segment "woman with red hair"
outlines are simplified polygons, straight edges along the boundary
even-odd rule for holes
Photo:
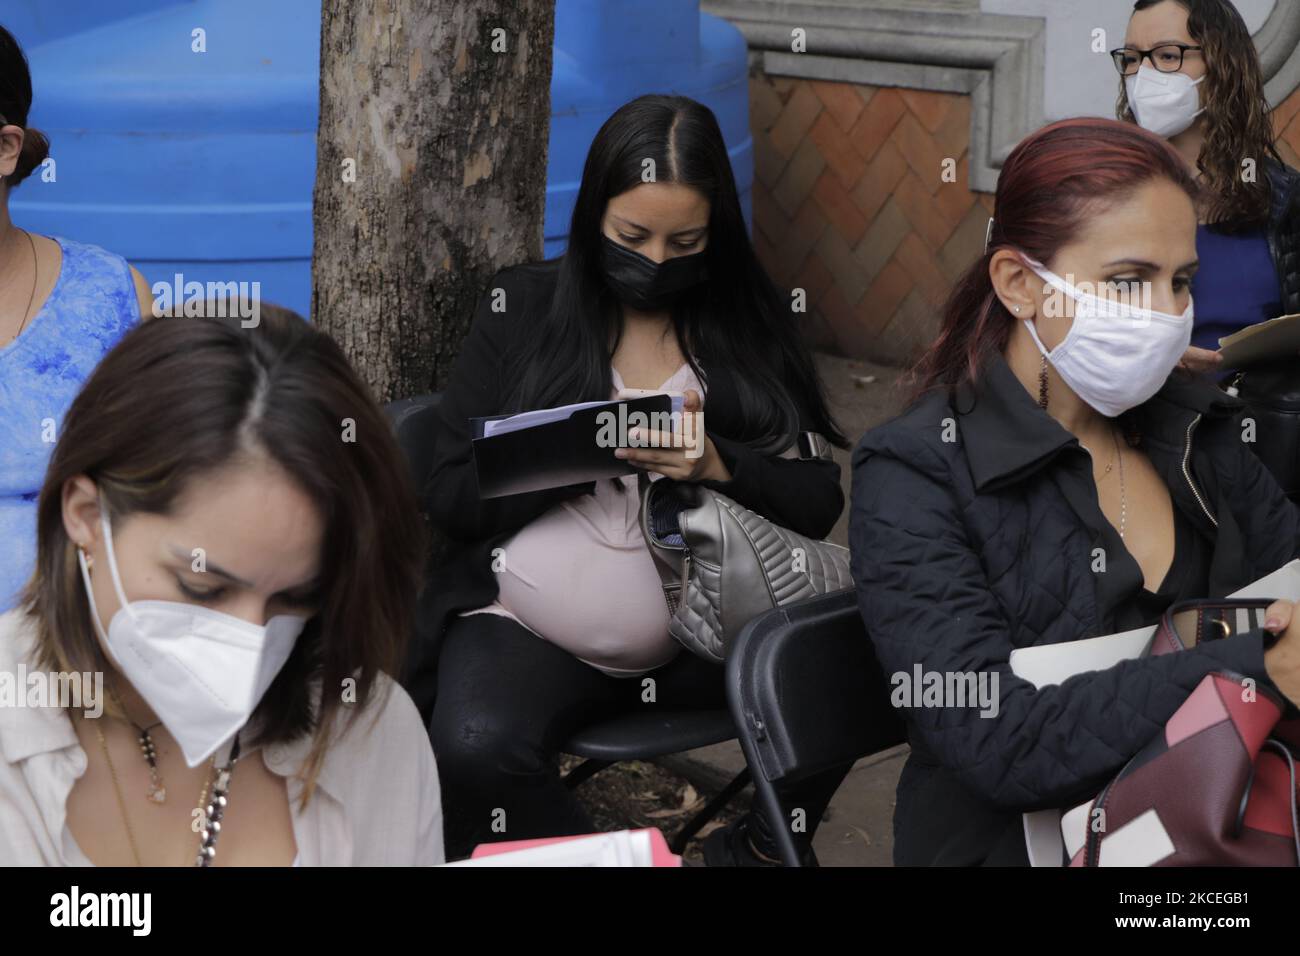
[[[901,416],[866,434],[855,449],[850,540],[860,609],[886,675],[974,675],[992,698],[967,706],[924,706],[915,694],[906,712],[912,751],[899,782],[895,821],[896,864],[1024,864],[1022,811],[1072,805],[1097,792],[1176,710],[1206,673],[1227,670],[1275,687],[1293,702],[1300,701],[1300,626],[1289,628],[1290,604],[1271,607],[1267,626],[1179,654],[1127,662],[1038,689],[1012,673],[1008,661],[1014,648],[1071,641],[1153,624],[1173,601],[1226,595],[1300,555],[1300,515],[1241,439],[1238,400],[1176,368],[1192,334],[1198,187],[1188,166],[1165,141],[1133,125],[1084,118],[1056,123],[1028,137],[1009,157],[999,180],[986,251],[957,284],[946,307],[940,337],[914,370],[915,400]]]

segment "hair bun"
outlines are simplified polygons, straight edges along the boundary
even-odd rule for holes
[[[6,184],[11,187],[16,186],[42,164],[49,154],[49,140],[40,130],[28,126],[24,131],[24,142],[13,173],[6,177]]]

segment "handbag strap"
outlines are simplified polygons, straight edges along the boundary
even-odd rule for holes
[[[1297,856],[1297,865],[1300,866],[1300,806],[1298,806],[1297,775],[1295,756],[1285,744],[1275,738],[1270,738],[1265,741],[1264,746],[1276,750],[1281,754],[1289,769],[1289,794],[1293,834]],[[1255,775],[1255,767],[1252,765],[1250,778],[1247,783],[1246,791],[1243,796],[1236,824],[1236,834],[1239,835],[1244,825],[1244,819],[1249,798]]]
[[[689,568],[689,552],[684,541],[680,549],[683,556],[681,568],[675,567],[665,552],[667,546],[657,540],[656,527],[656,504],[661,495],[654,494],[654,485],[670,479],[662,479],[658,482],[652,481],[646,471],[638,470],[638,487],[640,499],[640,526],[656,570],[659,575],[666,604],[670,617],[676,614],[682,598],[682,593]]]
[[[833,460],[832,447],[827,439],[819,433],[810,431],[797,432],[795,442],[776,457],[801,460],[819,459],[824,460]]]

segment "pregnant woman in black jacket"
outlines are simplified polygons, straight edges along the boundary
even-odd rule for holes
[[[1014,648],[1077,640],[1150,624],[1175,600],[1227,595],[1300,554],[1300,515],[1244,443],[1237,401],[1176,368],[1192,331],[1191,278],[1197,267],[1195,180],[1169,144],[1136,127],[1105,120],[1070,120],[1034,133],[1011,154],[1000,176],[988,249],[951,294],[939,338],[917,368],[918,398],[902,416],[866,434],[854,452],[851,549],[861,612],[886,674],[982,675],[997,690],[996,707],[916,706],[907,711],[912,751],[899,783],[895,817],[896,864],[1025,864],[1022,811],[1073,805],[1095,792],[1158,731],[1207,672],[1225,670],[1274,685],[1293,702],[1300,699],[1300,628],[1284,628],[1290,606],[1275,610],[1278,626],[1242,633],[1174,655],[1125,663],[1039,689],[1012,674],[1007,659]]]
[[[616,714],[725,707],[722,668],[682,650],[668,634],[669,612],[638,526],[637,476],[488,499],[480,498],[474,469],[469,418],[613,397],[624,389],[677,390],[704,407],[703,442],[696,455],[672,448],[631,449],[628,459],[652,477],[698,482],[791,529],[819,539],[829,533],[844,506],[837,465],[828,456],[800,458],[798,432],[812,432],[847,447],[829,415],[814,368],[790,310],[757,262],[748,238],[725,146],[713,113],[685,97],[646,96],[621,107],[599,131],[588,154],[565,254],[559,260],[507,269],[487,289],[441,402],[433,471],[426,490],[428,512],[448,540],[422,615],[428,626],[408,670],[407,686],[429,724],[443,782],[449,856],[463,854],[477,843],[589,832],[596,828],[555,771],[556,750],[581,726]],[[776,853],[761,820],[746,820],[712,835],[704,848],[709,863],[759,863]],[[788,795],[808,827],[795,836],[807,843],[843,773],[834,771]]]

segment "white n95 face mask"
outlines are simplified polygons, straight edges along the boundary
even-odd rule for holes
[[[1049,352],[1044,346],[1030,320],[1023,321],[1037,347],[1078,397],[1103,415],[1112,418],[1147,401],[1158,392],[1190,344],[1195,314],[1192,302],[1180,317],[1081,291],[1034,260],[1024,257],[1027,265],[1050,286],[1075,301],[1073,324],[1063,341]]]
[[[1203,111],[1201,107],[1198,86],[1206,79],[1193,80],[1185,73],[1162,73],[1144,64],[1138,72],[1125,78],[1128,102],[1139,125],[1158,136],[1169,138],[1186,131]]]
[[[121,608],[114,614],[106,635],[100,622],[84,552],[78,549],[78,557],[95,627],[114,662],[179,744],[189,767],[203,762],[245,725],[264,694],[289,657],[307,618],[280,614],[261,626],[198,605],[160,600],[128,601],[120,581],[106,509],[101,505],[101,517],[112,580]]]

